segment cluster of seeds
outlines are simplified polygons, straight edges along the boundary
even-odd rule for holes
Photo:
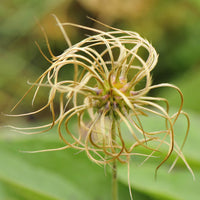
[[[168,151],[159,165],[157,169],[169,158],[173,151],[183,160],[190,171],[192,172],[185,159],[181,150],[186,140],[189,128],[187,129],[183,145],[179,148],[174,139],[174,126],[180,114],[185,116],[189,125],[189,119],[186,113],[182,111],[183,101],[183,96],[180,90],[176,86],[166,83],[152,85],[151,76],[151,72],[156,65],[158,56],[155,50],[149,42],[136,33],[131,31],[125,31],[115,28],[105,26],[112,30],[107,32],[70,23],[61,23],[56,19],[69,47],[60,56],[54,56],[50,48],[47,40],[49,51],[52,56],[51,65],[36,81],[27,93],[35,87],[36,89],[33,101],[36,97],[41,87],[45,87],[50,88],[47,103],[41,108],[33,112],[16,115],[14,116],[21,116],[32,115],[40,112],[49,107],[52,117],[52,122],[43,126],[27,128],[22,128],[12,127],[19,131],[28,134],[33,134],[45,132],[57,125],[60,138],[64,141],[65,146],[59,148],[50,150],[58,150],[72,148],[85,151],[90,159],[99,164],[107,164],[116,160],[122,163],[128,163],[130,156],[145,156],[147,161],[154,153],[159,151],[161,146],[164,145],[168,147]],[[181,101],[179,109],[173,114],[169,114],[169,104],[166,98],[147,96],[150,90],[163,87],[169,87],[175,89],[178,93]],[[64,26],[71,26],[87,30],[91,32],[91,36],[88,36],[77,44],[72,45],[64,29]],[[151,131],[145,129],[142,120],[143,116],[149,117],[155,116],[164,120],[164,129]],[[58,94],[60,107],[59,112],[57,115],[54,104],[54,100]],[[74,77],[71,81],[64,78],[67,71],[73,70]],[[147,154],[136,152],[139,145],[151,153]],[[72,129],[69,125],[72,119],[77,123],[76,130]],[[35,132],[27,133],[28,130],[35,130]]]

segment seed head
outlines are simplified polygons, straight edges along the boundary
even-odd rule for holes
[[[58,150],[72,148],[85,151],[90,159],[99,164],[107,164],[116,159],[123,164],[129,162],[130,156],[138,155],[146,157],[145,161],[152,156],[156,152],[160,151],[161,146],[164,145],[168,147],[168,152],[158,166],[157,169],[169,158],[173,151],[184,161],[191,173],[193,173],[186,161],[181,151],[187,137],[189,128],[189,119],[187,114],[182,111],[183,101],[183,96],[179,88],[173,85],[166,83],[152,85],[151,72],[156,65],[158,57],[157,53],[153,46],[136,32],[122,30],[104,25],[111,30],[107,32],[83,26],[70,23],[62,23],[56,18],[58,24],[69,46],[60,56],[54,56],[51,51],[46,35],[45,35],[49,50],[52,57],[51,65],[36,81],[27,93],[36,86],[36,91],[32,101],[36,98],[38,92],[41,87],[50,87],[48,100],[45,106],[34,112],[17,115],[15,116],[22,116],[36,114],[49,107],[52,115],[52,122],[49,124],[32,128],[14,128],[21,131],[31,129],[37,130],[29,134],[41,133],[49,130],[57,124],[59,137],[64,141],[65,146],[54,150]],[[173,114],[169,114],[169,104],[166,98],[148,96],[148,91],[164,87],[170,87],[178,92],[181,101],[179,109]],[[188,125],[183,145],[179,148],[174,139],[174,126],[178,118],[181,114],[186,117]],[[64,29],[64,26],[71,26],[83,29],[89,30],[92,34],[76,44],[72,45]],[[163,129],[154,131],[150,131],[144,127],[142,116],[162,118],[165,124]],[[73,80],[65,80],[63,73],[63,69],[74,70],[74,75]],[[57,95],[59,95],[60,109],[59,113],[56,118],[56,111],[54,108],[54,101]],[[78,131],[71,130],[70,123],[73,119],[77,123]],[[150,152],[149,154],[144,154],[137,152],[138,145]],[[160,105],[165,103],[165,107]]]

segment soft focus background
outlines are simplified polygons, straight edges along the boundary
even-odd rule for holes
[[[156,49],[159,54],[159,61],[153,72],[154,83],[169,82],[179,86],[185,96],[184,109],[190,114],[191,128],[188,140],[184,149],[184,153],[196,176],[195,182],[183,163],[179,161],[172,174],[167,174],[168,163],[158,171],[158,180],[154,181],[154,172],[156,165],[152,162],[148,162],[140,167],[133,162],[131,169],[131,184],[135,199],[148,200],[160,199],[183,200],[198,200],[200,195],[200,144],[200,134],[199,130],[200,116],[200,6],[200,0],[171,0],[165,1],[151,0],[48,0],[1,0],[0,7],[0,112],[9,113],[11,109],[23,95],[29,86],[26,81],[32,82],[50,65],[42,56],[34,42],[37,41],[45,54],[49,57],[46,43],[40,27],[44,27],[49,39],[52,50],[56,56],[61,53],[68,47],[52,15],[56,14],[61,22],[71,22],[97,28],[103,28],[86,17],[92,17],[112,26],[139,32],[141,36],[148,39]],[[26,136],[14,133],[5,128],[0,128],[0,200],[64,200],[68,199],[81,200],[109,200],[111,191],[109,170],[105,176],[104,169],[89,161],[84,153],[79,154],[72,150],[33,154],[27,154],[19,151],[35,150],[62,146],[55,130],[43,135]],[[8,124],[27,126],[35,125],[48,120],[48,112],[41,115],[25,118],[11,118],[0,115],[0,126]],[[119,166],[119,188],[120,200],[129,199],[126,166]],[[87,33],[82,30],[67,27],[66,31],[74,44],[84,38]],[[162,95],[168,98],[175,109],[180,102],[176,102],[177,95],[169,89],[163,89],[151,95]],[[23,113],[31,110],[31,94],[23,102],[13,113]],[[177,138],[183,139],[185,124],[185,120],[181,118],[177,125]],[[34,106],[34,110],[43,103],[46,94],[43,92]],[[70,72],[65,77],[71,76]],[[146,122],[151,126],[151,121]]]

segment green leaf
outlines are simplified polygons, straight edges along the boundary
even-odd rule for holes
[[[19,152],[19,150],[30,150],[43,149],[61,146],[54,136],[48,135],[41,136],[41,135],[30,137],[18,135],[18,138],[14,133],[12,136],[8,133],[3,133],[1,138],[0,147],[0,183],[3,184],[2,191],[4,187],[8,190],[4,190],[4,194],[8,196],[12,193],[16,193],[19,198],[14,198],[14,200],[23,199],[37,199],[46,200],[57,199],[61,200],[70,199],[84,200],[102,199],[110,199],[111,188],[110,183],[110,175],[105,176],[104,169],[91,162],[84,153],[77,154],[77,152],[73,150],[69,150],[53,152],[49,152],[32,154]]]
[[[17,186],[20,191],[27,192],[27,194],[29,190],[29,195],[27,195],[28,199],[35,199],[35,194],[39,197],[36,199],[88,199],[87,195],[80,189],[77,193],[77,188],[70,182],[54,173],[44,169],[35,167],[26,163],[22,159],[18,158],[8,152],[1,150],[0,155],[2,161],[0,167],[0,179],[1,181],[11,185],[15,188]],[[33,198],[30,197],[34,194]]]
[[[168,174],[167,169],[163,167],[159,169],[158,176],[157,180],[154,179],[155,165],[151,164],[145,164],[140,167],[131,164],[130,175],[130,179],[131,185],[133,189],[133,195],[134,193],[134,189],[136,189],[152,196],[156,199],[179,200],[198,199],[200,194],[199,187],[200,189],[200,183],[199,179],[194,182],[187,170],[177,170]],[[127,167],[123,165],[118,168],[118,172],[119,178],[124,184],[127,184]],[[200,174],[199,171],[194,172],[198,178]]]
[[[70,149],[62,151],[39,153],[31,154],[19,152],[19,150],[24,151],[31,151],[59,147],[63,145],[59,140],[56,129],[45,134],[33,135],[29,136],[2,131],[0,139],[0,177],[1,195],[8,196],[14,196],[13,200],[30,199],[37,196],[37,199],[67,199],[73,195],[77,199],[85,199],[92,200],[99,199],[110,200],[111,188],[110,184],[111,180],[111,174],[105,176],[103,168],[96,165],[89,160],[84,152],[77,153],[77,151]],[[198,132],[200,115],[190,113],[191,125],[189,136],[183,151],[196,176],[197,180],[193,182],[192,177],[182,161],[179,161],[171,174],[167,174],[167,170],[169,162],[163,165],[158,172],[158,181],[153,180],[156,166],[157,158],[151,159],[141,167],[136,166],[136,161],[132,158],[130,174],[131,176],[131,184],[134,194],[140,199],[156,199],[170,199],[175,200],[198,199],[199,191],[200,184],[199,179],[200,153],[200,145],[199,147],[200,135]],[[127,175],[127,165],[118,166],[119,171],[120,199],[129,199]],[[184,117],[180,117],[175,128],[176,141],[180,144],[184,137],[186,125]],[[156,118],[145,117],[143,121],[148,129],[153,129],[158,123]],[[139,198],[138,191],[143,196]],[[75,127],[75,124],[70,125]],[[174,157],[173,155],[171,161]]]
[[[171,163],[168,162],[162,166],[158,171],[157,182],[154,178],[155,172],[157,165],[155,159],[151,159],[140,167],[134,163],[134,158],[131,162],[130,175],[130,179],[132,188],[137,190],[150,195],[157,199],[185,200],[192,199],[198,199],[200,195],[200,190],[199,192],[200,184],[199,178],[200,174],[199,170],[200,162],[200,151],[199,140],[200,142],[199,125],[200,115],[194,114],[190,114],[191,126],[187,142],[183,150],[185,156],[194,171],[197,180],[194,182],[192,176],[187,169],[179,159],[179,161],[174,168],[171,173],[167,173],[169,168],[173,161],[174,160],[170,159]],[[183,139],[184,135],[186,126],[185,119],[181,117],[177,122],[175,134],[176,139],[179,144]],[[124,184],[128,184],[127,177],[127,165],[123,165],[118,168],[119,170],[119,180],[123,182]],[[150,117],[145,119],[145,125],[151,129],[156,125],[155,120]]]

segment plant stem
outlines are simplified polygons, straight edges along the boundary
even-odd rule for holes
[[[112,177],[112,200],[117,200],[118,198],[118,193],[117,178],[117,167],[116,160],[113,161]]]
[[[118,192],[117,177],[117,164],[116,159],[114,159],[112,169],[112,200],[118,200]],[[113,116],[112,129],[111,127],[112,140],[112,144],[115,145],[116,136],[115,127],[115,120]]]

